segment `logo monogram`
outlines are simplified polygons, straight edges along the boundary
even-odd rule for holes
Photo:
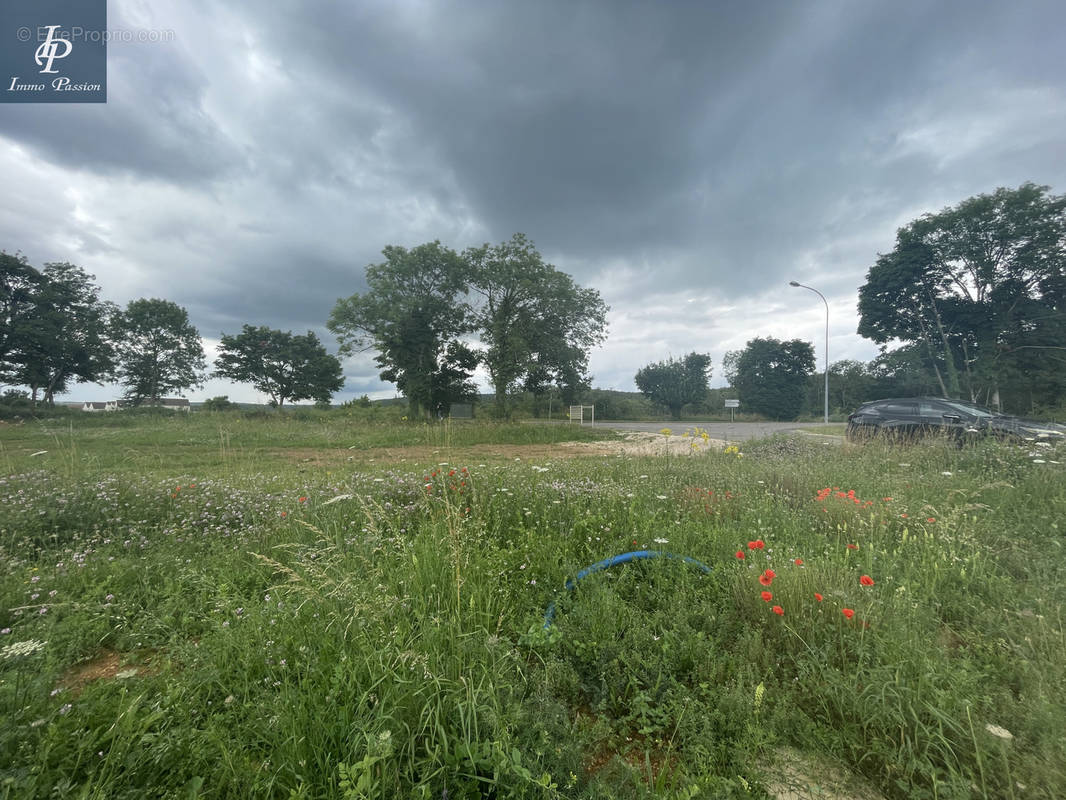
[[[35,53],[35,61],[37,65],[45,65],[40,73],[59,73],[53,66],[54,60],[67,57],[73,49],[73,45],[68,39],[58,38],[53,38],[56,29],[60,27],[59,25],[47,26],[48,35],[45,41],[40,44]],[[58,52],[60,45],[64,47],[63,52]]]

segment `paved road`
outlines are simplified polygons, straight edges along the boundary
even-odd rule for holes
[[[739,422],[701,421],[687,420],[683,422],[621,422],[596,420],[595,426],[627,431],[642,431],[657,432],[667,426],[676,434],[681,434],[687,429],[698,427],[702,430],[706,430],[710,438],[727,441],[742,441],[766,437],[775,434],[805,428],[813,429],[819,427],[820,423],[778,422]],[[843,440],[839,435],[833,435],[833,440]]]

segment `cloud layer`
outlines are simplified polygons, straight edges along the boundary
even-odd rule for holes
[[[33,262],[72,261],[94,273],[112,301],[159,295],[185,306],[208,343],[246,323],[320,332],[335,300],[364,288],[364,270],[388,243],[412,246],[436,238],[457,249],[526,232],[553,264],[599,290],[611,307],[609,342],[591,356],[596,385],[632,390],[634,372],[646,362],[695,350],[720,355],[759,335],[813,340],[822,363],[825,310],[817,296],[787,286],[791,278],[819,288],[830,301],[830,359],[873,357],[876,348],[856,335],[856,291],[879,252],[891,249],[897,226],[978,193],[1031,180],[1066,192],[1066,64],[1061,57],[1066,9],[1055,1],[1024,4],[817,2],[804,4],[557,2],[532,3],[436,2],[277,5],[194,2],[161,5],[122,0],[109,4],[112,28],[173,31],[169,42],[111,44],[107,105],[0,105],[0,248],[21,251]],[[392,395],[366,358],[347,364],[347,395]],[[201,393],[256,400],[251,389],[214,382]],[[107,392],[78,386],[78,399]]]

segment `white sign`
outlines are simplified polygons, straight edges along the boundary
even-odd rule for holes
[[[739,399],[724,399],[724,407],[729,408],[738,408],[740,404]]]

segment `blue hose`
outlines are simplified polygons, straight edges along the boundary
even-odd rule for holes
[[[565,584],[565,589],[569,591],[576,587],[577,582],[592,574],[609,568],[615,565],[638,560],[652,559],[660,557],[675,559],[679,559],[698,568],[705,574],[711,574],[711,569],[698,560],[688,557],[660,551],[642,550],[616,555],[595,563],[579,571],[573,579],[568,579]],[[546,610],[543,628],[547,630],[551,627],[557,606],[553,600],[548,606]]]

